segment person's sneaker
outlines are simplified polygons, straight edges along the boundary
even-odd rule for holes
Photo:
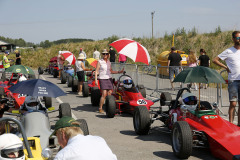
[[[82,92],[78,92],[78,95],[81,96],[83,95]]]
[[[104,113],[103,109],[99,109],[99,113]]]

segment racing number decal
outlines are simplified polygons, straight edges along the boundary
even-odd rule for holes
[[[147,103],[145,100],[141,99],[140,98],[137,102],[138,105],[146,105]]]

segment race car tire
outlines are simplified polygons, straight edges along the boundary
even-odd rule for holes
[[[192,146],[193,142],[192,137],[192,133],[191,129],[189,125],[186,121],[178,121],[174,123],[171,135],[172,143],[172,148],[174,153],[178,158],[183,159],[188,159],[192,152]]]
[[[115,116],[116,112],[116,104],[114,96],[110,95],[106,97],[105,108],[106,106],[105,110],[106,108],[106,116],[109,118],[113,118]]]
[[[68,103],[61,103],[59,106],[59,118],[61,118],[65,116],[67,116],[72,117],[70,104]]]
[[[85,119],[79,119],[77,120],[80,124],[80,127],[83,132],[83,134],[86,135],[84,136],[89,135],[89,131],[87,123]]]
[[[145,85],[137,85],[137,87],[144,98],[146,98],[146,90],[144,86]]]
[[[89,95],[89,90],[88,83],[87,82],[83,82],[82,93],[83,91],[83,97],[88,97]]]
[[[45,107],[48,108],[52,107],[52,98],[50,97],[43,97],[43,99],[45,103]]]
[[[53,77],[56,78],[57,78],[59,74],[57,69],[54,69],[53,72]]]
[[[162,92],[160,96],[160,106],[163,106],[170,105],[170,103],[172,100],[171,94],[168,92]]]
[[[91,90],[91,102],[92,106],[98,106],[100,102],[101,95],[100,90],[98,87],[92,87]]]
[[[211,105],[208,101],[200,101],[200,110],[212,110],[213,109]]]
[[[133,123],[135,131],[138,135],[147,135],[149,132],[151,123],[150,116],[149,112],[146,106],[137,106],[134,111],[133,118]]]
[[[38,69],[38,73],[41,74],[45,73],[44,72],[43,67],[39,67]]]
[[[77,92],[78,90],[78,80],[77,79],[73,79],[72,88],[72,92]]]
[[[66,73],[63,71],[61,71],[61,77],[60,75],[61,84],[65,84],[67,80],[66,79]]]
[[[4,87],[0,87],[0,97],[4,97],[5,93]]]
[[[73,79],[73,77],[69,75],[67,81],[67,85],[68,87],[72,87]]]

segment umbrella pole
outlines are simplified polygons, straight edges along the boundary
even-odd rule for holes
[[[199,84],[199,89],[198,87],[199,91],[199,99],[198,110],[200,110],[200,82]]]

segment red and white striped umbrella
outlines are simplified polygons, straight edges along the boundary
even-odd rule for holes
[[[59,54],[62,54],[66,61],[67,61],[72,65],[74,65],[76,61],[76,57],[73,55],[74,54],[69,51],[59,51]]]
[[[133,40],[125,38],[124,38],[113,42],[114,43],[108,44],[111,46],[115,48],[118,52],[119,53],[124,55],[130,58],[135,62],[141,62],[147,64],[148,66],[151,60],[149,54],[146,48],[139,43]]]

